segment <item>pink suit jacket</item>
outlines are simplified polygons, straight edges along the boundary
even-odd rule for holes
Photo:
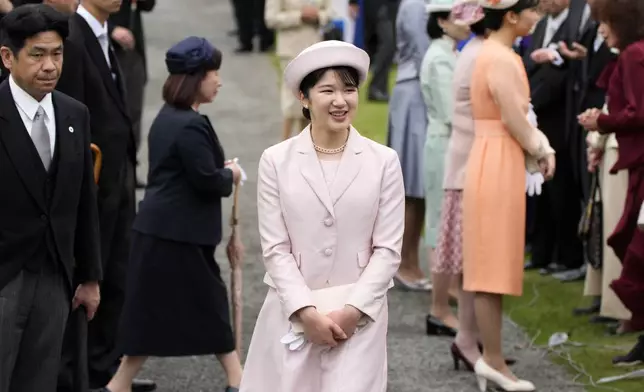
[[[386,294],[400,263],[404,220],[404,191],[401,167],[395,151],[363,137],[352,128],[334,180],[328,187],[312,143],[310,131],[307,127],[297,136],[267,149],[260,158],[258,184],[258,203],[259,229],[266,272],[264,282],[270,287],[257,321],[246,362],[241,392],[318,392],[323,391],[386,392],[386,337],[388,317]],[[289,351],[279,341],[289,330],[289,317],[299,309],[312,305],[311,290],[347,284],[356,284],[345,303],[362,311],[371,321],[344,344],[332,349],[308,344],[302,351]],[[348,381],[338,374],[362,374]]]
[[[386,293],[393,284],[392,279],[398,268],[401,258],[400,252],[404,227],[404,194],[400,164],[395,151],[361,136],[356,130],[352,129],[334,181],[328,190],[308,128],[307,128],[288,143],[283,143],[266,150],[260,161],[258,188],[259,228],[264,261],[267,271],[263,282],[276,289],[288,317],[301,308],[312,305],[310,290],[352,283],[357,283],[355,291],[346,303],[359,309],[372,319],[376,319]]]

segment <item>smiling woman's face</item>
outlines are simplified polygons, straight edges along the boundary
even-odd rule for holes
[[[325,72],[319,80],[309,91],[308,98],[302,94],[301,99],[303,106],[309,108],[311,115],[311,122],[315,125],[323,127],[331,131],[342,131],[347,129],[350,125],[355,115],[358,105],[358,90],[357,86],[352,84],[345,70],[341,72],[331,69]]]

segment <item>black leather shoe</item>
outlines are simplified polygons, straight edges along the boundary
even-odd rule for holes
[[[155,382],[151,380],[145,379],[134,379],[132,385],[132,392],[151,392],[156,390],[157,386]]]
[[[615,357],[612,361],[614,365],[619,366],[634,366],[644,362],[644,335],[640,335],[638,341],[631,351],[624,355]]]
[[[578,316],[592,315],[595,314],[599,313],[601,304],[600,298],[593,301],[593,302],[590,306],[586,307],[581,307],[573,309],[573,315]],[[593,316],[592,318],[591,316],[591,320],[590,322],[592,323]]]
[[[619,321],[615,319],[598,315],[595,315],[589,318],[589,322],[592,324],[618,324]]]
[[[368,100],[374,102],[388,102],[389,100],[389,95],[384,92],[376,90],[372,91],[370,91],[368,95]]]
[[[439,336],[446,336],[455,337],[457,333],[457,330],[445,324],[440,320],[430,315],[428,315],[426,319],[426,334],[432,336],[430,335]]]
[[[565,266],[560,264],[555,263],[551,263],[546,267],[541,269],[539,272],[542,275],[548,275],[568,270],[569,269]]]
[[[561,282],[566,283],[584,280],[586,275],[586,269],[582,267],[582,268],[570,270],[554,273],[552,276],[556,279],[560,280]]]

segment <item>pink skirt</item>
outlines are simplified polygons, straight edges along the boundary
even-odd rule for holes
[[[434,263],[431,269],[433,273],[457,275],[462,273],[463,258],[462,237],[462,204],[463,192],[460,190],[445,190],[442,202],[441,217]]]

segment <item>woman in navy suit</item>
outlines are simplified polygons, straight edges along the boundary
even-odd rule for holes
[[[147,190],[134,223],[126,297],[122,315],[119,339],[124,356],[118,371],[104,390],[111,392],[130,391],[132,380],[142,367],[148,356],[167,357],[216,354],[228,377],[227,392],[237,391],[241,377],[241,364],[236,353],[232,329],[230,325],[227,291],[214,256],[215,249],[222,237],[221,199],[230,195],[240,176],[240,168],[233,162],[225,161],[223,149],[208,118],[197,111],[201,104],[212,102],[221,84],[218,72],[222,59],[221,53],[203,38],[189,37],[171,48],[166,55],[166,64],[170,74],[164,86],[163,97],[166,103],[156,117],[149,134],[149,154],[150,168]]]

